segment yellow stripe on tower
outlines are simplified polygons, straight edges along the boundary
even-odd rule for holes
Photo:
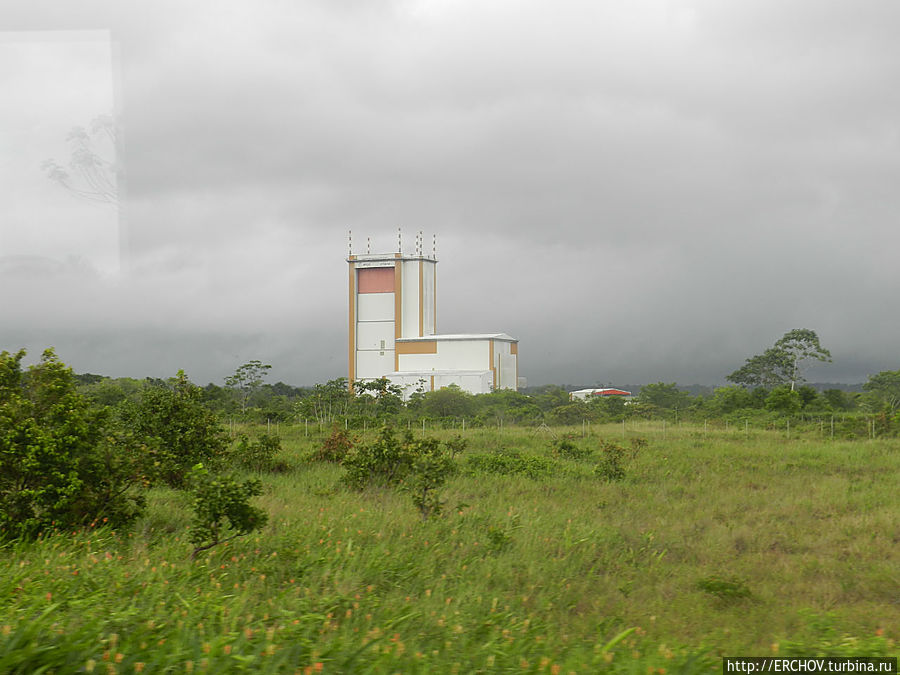
[[[395,259],[395,286],[395,340],[402,336],[402,262],[400,253],[395,253]],[[395,357],[394,372],[399,371],[399,355],[396,350],[396,343],[395,346]]]
[[[356,268],[352,255],[349,264],[349,321],[348,342],[349,346],[348,361],[348,388],[352,392],[355,376],[356,354],[356,337],[355,333],[356,323]]]

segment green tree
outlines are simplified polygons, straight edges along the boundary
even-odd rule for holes
[[[725,379],[736,384],[747,388],[760,387],[768,389],[783,383],[788,379],[791,367],[790,358],[786,353],[773,347],[768,349],[762,354],[748,358],[742,367],[728,375]]]
[[[804,361],[813,360],[830,363],[832,359],[829,350],[822,347],[815,331],[808,329],[794,329],[789,331],[775,343],[775,348],[780,350],[789,357],[790,365],[789,371],[791,388],[793,392],[796,381],[803,381],[801,370]]]
[[[735,386],[715,388],[713,398],[707,402],[716,414],[728,414],[742,409],[758,407],[751,394],[746,388]]]
[[[263,383],[268,371],[273,366],[265,364],[258,360],[253,360],[238,367],[234,374],[224,379],[226,386],[238,392],[241,405],[241,411],[245,412],[250,396],[259,390]]]
[[[476,404],[473,395],[452,384],[437,390],[425,393],[422,399],[419,409],[424,415],[433,418],[446,418],[450,417],[459,418],[471,417],[474,413]]]
[[[620,396],[596,396],[589,402],[589,406],[599,411],[599,419],[611,422],[619,422],[627,416],[628,412],[628,407],[624,398]]]
[[[25,349],[13,354],[0,352],[0,536],[7,538],[32,537],[49,528],[72,529],[97,520],[118,526],[128,522],[138,515],[144,503],[140,494],[141,454],[130,436],[113,432],[108,425],[108,410],[93,407],[77,392],[74,374],[48,349],[43,354],[41,361],[24,372],[21,365]]]
[[[803,402],[799,393],[791,389],[786,385],[782,385],[772,390],[768,395],[765,403],[766,409],[774,412],[778,412],[789,415],[797,412],[802,408]]]
[[[637,399],[639,403],[651,405],[661,409],[686,409],[691,405],[693,398],[688,392],[679,390],[675,383],[660,383],[649,384],[642,387]]]
[[[550,385],[541,392],[533,397],[536,404],[542,411],[546,413],[555,408],[569,404],[570,400],[568,392],[561,387],[554,385]]]
[[[355,388],[361,400],[367,400],[374,399],[375,418],[382,419],[395,415],[403,409],[402,388],[385,377],[375,379],[355,382]]]
[[[803,381],[802,370],[804,362],[811,360],[817,360],[821,362],[832,362],[830,352],[822,347],[815,331],[808,329],[794,329],[787,332],[762,354],[748,358],[743,366],[726,377],[726,380],[745,387],[759,387],[770,388],[783,384],[790,384],[790,390],[794,391],[797,381]]]
[[[814,410],[820,408],[823,401],[818,392],[812,386],[804,385],[796,389],[796,390],[800,397],[803,409],[808,410]]]
[[[839,389],[828,389],[823,392],[822,395],[831,410],[842,411],[853,410],[856,406],[856,400],[859,395],[842,391]]]
[[[131,429],[148,446],[148,456],[152,461],[152,477],[174,487],[182,487],[187,474],[194,465],[201,462],[210,464],[223,460],[228,443],[224,431],[213,413],[203,405],[204,390],[190,382],[183,371],[178,371],[178,375],[163,386],[152,386],[145,389],[138,403],[126,402],[120,407],[120,420],[124,428]]]
[[[883,371],[875,375],[870,375],[863,387],[867,393],[866,398],[869,405],[893,414],[900,408],[900,370],[894,371]]]
[[[300,400],[295,407],[298,414],[308,418],[314,418],[320,424],[329,424],[337,419],[346,415],[355,399],[354,394],[348,390],[346,378],[336,378],[324,384],[316,384],[311,394]]]

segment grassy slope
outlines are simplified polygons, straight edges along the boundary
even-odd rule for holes
[[[184,530],[190,516],[180,495],[155,491],[148,514],[132,533],[86,532],[8,548],[0,558],[0,671],[30,673],[47,664],[61,672],[259,671],[272,672],[471,672],[475,671],[566,672],[677,670],[693,655],[686,671],[720,669],[717,655],[761,655],[774,653],[895,654],[900,620],[900,512],[896,486],[900,457],[897,441],[836,442],[775,432],[705,431],[703,427],[646,427],[626,431],[649,441],[628,463],[626,480],[610,484],[591,477],[591,464],[559,460],[554,474],[537,481],[519,476],[460,475],[444,490],[448,511],[424,524],[406,495],[383,491],[353,494],[336,487],[341,469],[301,460],[316,441],[303,437],[303,429],[281,429],[292,472],[264,478],[269,489],[259,501],[271,513],[268,528],[190,562]],[[528,430],[468,431],[469,453],[508,450],[548,455],[548,437]],[[622,427],[592,428],[587,444],[601,437],[622,443]],[[607,643],[631,627],[635,630],[605,650]]]

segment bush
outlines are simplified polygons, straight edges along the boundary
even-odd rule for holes
[[[572,435],[568,435],[558,440],[551,441],[551,454],[555,457],[576,460],[583,460],[591,458],[594,453],[593,449],[581,447],[575,443]]]
[[[406,487],[410,493],[413,501],[424,519],[441,513],[443,505],[437,492],[455,472],[456,465],[436,438],[423,438],[407,442],[408,451],[413,459]]]
[[[139,403],[126,402],[120,410],[120,420],[123,427],[132,430],[146,445],[151,464],[151,479],[178,488],[182,487],[190,468],[199,463],[204,463],[208,466],[215,465],[225,459],[227,444],[225,433],[213,414],[202,404],[203,390],[190,382],[182,370],[165,386],[155,386],[144,390]]]
[[[277,455],[282,449],[281,440],[277,435],[262,433],[257,439],[252,441],[244,434],[239,435],[236,447],[233,452],[234,461],[238,466],[251,471],[286,471],[286,463],[276,460]]]
[[[401,482],[411,468],[413,458],[408,443],[402,443],[395,438],[393,430],[385,425],[380,431],[377,439],[373,442],[353,447],[346,455],[342,463],[346,473],[341,480],[353,490],[362,490],[371,485],[395,485]],[[412,439],[407,433],[407,441]]]
[[[143,472],[141,448],[129,434],[111,431],[106,411],[91,408],[86,399],[77,393],[74,374],[48,348],[39,363],[23,373],[21,363],[26,351],[0,353],[0,538],[30,538],[48,529],[72,529],[97,521],[118,527],[134,519],[143,509],[143,498],[139,493]]]
[[[269,518],[263,510],[253,506],[248,502],[251,497],[261,495],[261,481],[253,479],[238,483],[233,476],[213,476],[199,463],[193,469],[191,475],[191,491],[194,497],[193,506],[194,514],[190,530],[190,541],[196,545],[192,557],[219,544],[262,528]]]
[[[405,432],[402,439],[398,440],[391,429],[385,425],[376,441],[353,448],[346,456],[343,462],[346,473],[341,480],[352,489],[362,490],[370,486],[393,486],[402,485],[410,494],[414,503],[424,519],[440,513],[443,505],[439,498],[438,491],[455,472],[456,466],[447,448],[455,453],[465,447],[465,442],[458,438],[446,444],[447,449],[435,438],[414,439],[410,431]]]
[[[534,456],[524,456],[515,451],[506,451],[497,453],[470,455],[467,459],[466,464],[469,471],[505,475],[523,475],[529,478],[537,480],[552,475],[556,470],[558,464],[544,457]]]
[[[594,470],[595,475],[607,481],[616,481],[624,479],[625,475],[625,470],[623,466],[623,462],[626,450],[620,446],[609,442],[604,442],[601,446],[601,454],[600,459]]]
[[[328,462],[341,463],[354,446],[354,441],[351,439],[348,431],[338,429],[337,425],[334,425],[330,436],[325,440],[320,448],[312,454],[311,458],[316,461],[324,461]]]

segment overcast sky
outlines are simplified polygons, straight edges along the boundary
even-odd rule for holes
[[[273,364],[270,380],[302,385],[346,375],[347,231],[352,228],[355,252],[396,250],[398,226],[411,253],[416,231],[438,236],[438,332],[506,332],[520,340],[520,372],[530,383],[634,384],[658,381],[715,384],[792,328],[812,328],[835,361],[807,373],[813,381],[862,382],[871,373],[900,367],[900,41],[900,4],[893,0],[394,0],[0,1],[0,349],[28,348],[31,360],[49,345],[77,371],[119,376],[171,376],[181,367],[198,383],[218,382],[251,358]],[[119,150],[96,139],[97,153],[118,163],[120,205],[85,202],[51,181],[40,166],[46,159],[69,162],[68,131],[106,113],[115,115],[123,140]]]

